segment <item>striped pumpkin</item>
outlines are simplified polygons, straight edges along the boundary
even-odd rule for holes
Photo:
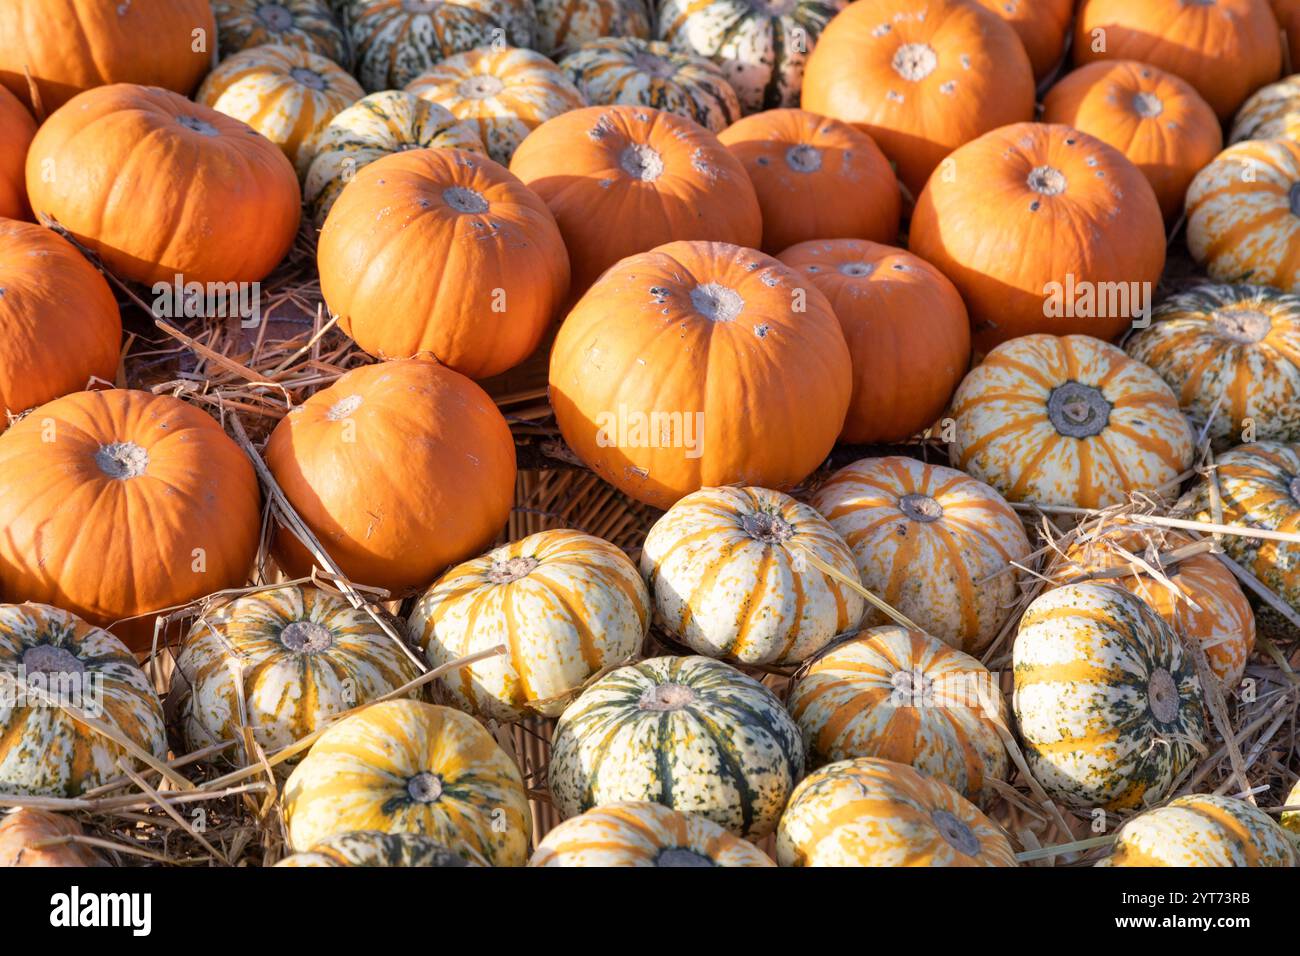
[[[589,41],[605,37],[632,37],[649,40],[652,35],[649,11],[645,0],[534,0],[537,19],[537,36],[536,49],[548,56],[560,56]]]
[[[709,58],[719,65],[737,93],[746,114],[772,108],[798,106],[806,59],[829,20],[848,4],[848,0],[783,0],[779,3],[748,0],[658,0],[658,35],[674,48]]]
[[[344,67],[350,67],[350,55],[346,36],[323,0],[213,0],[212,5],[217,24],[220,56],[224,58],[249,48],[269,44],[295,47],[321,55]]]
[[[167,745],[162,708],[150,682],[126,647],[114,636],[65,611],[42,604],[0,604],[0,732],[0,793],[72,797],[121,776],[119,760],[135,763],[122,746],[93,728],[77,722],[68,711],[53,704],[64,703],[87,713],[156,758],[166,759]],[[40,690],[54,693],[54,702]]]
[[[550,831],[539,845],[528,865],[534,867],[770,867],[775,865],[766,854],[698,814],[681,813],[653,802],[619,802],[597,807],[562,823]]]
[[[737,96],[720,69],[708,60],[694,55],[675,52],[663,43],[626,37],[599,39],[585,43],[558,63],[591,105],[632,105],[649,106],[690,119],[716,133],[735,122],[741,115]]]
[[[1297,855],[1285,830],[1266,814],[1241,799],[1209,794],[1193,794],[1180,797],[1161,807],[1147,811],[1127,821],[1118,832],[1112,854],[1098,865],[1117,867],[1291,867],[1297,865]]]
[[[1294,835],[1293,839],[1300,842],[1300,809],[1283,812],[1279,818],[1282,826]],[[1300,780],[1297,780],[1296,784],[1291,789],[1283,805],[1300,808]]]
[[[1016,595],[1016,575],[1009,562],[1026,562],[1031,549],[1021,521],[995,489],[956,470],[903,457],[862,459],[839,470],[812,496],[811,503],[849,545],[862,583],[926,632],[961,650],[978,654],[990,644],[1004,624]],[[885,623],[889,619],[876,608],[868,608],[863,621],[865,627]]]
[[[952,788],[905,765],[877,758],[859,758],[833,763],[811,774],[797,787],[780,822],[776,844],[777,860],[780,866],[846,867],[979,867],[1016,865],[1012,847],[1000,828]]]
[[[857,580],[852,557],[842,539],[814,509],[782,493],[760,488],[704,488],[677,501],[651,528],[642,551],[641,568],[652,590],[656,624],[698,653],[748,664],[786,665],[802,661],[829,643],[836,635],[858,627],[866,604],[859,594],[803,558],[809,554],[851,580]]]
[[[406,86],[407,91],[448,110],[458,119],[474,124],[492,159],[507,166],[519,143],[535,128],[550,118],[587,105],[586,100],[559,67],[541,54],[525,49],[481,47],[450,57]]]
[[[457,710],[410,700],[380,702],[336,723],[324,732],[288,779],[283,796],[283,810],[291,849],[302,853],[341,833],[360,830],[423,834],[441,842],[471,860],[481,857],[491,866],[524,865],[531,837],[531,816],[519,769],[481,724]]]
[[[311,209],[316,226],[321,227],[342,190],[363,167],[390,154],[412,149],[441,148],[458,149],[483,154],[486,150],[473,126],[456,118],[445,108],[400,91],[385,91],[368,95],[333,117],[321,134],[304,182],[304,198]]]
[[[1056,336],[1037,334],[1010,340],[995,348],[962,382],[954,397],[955,440],[949,449],[954,465],[993,486],[1010,500],[1100,508],[1126,500],[1129,491],[1149,491],[1169,484],[1191,466],[1194,451],[1192,430],[1179,409],[1176,396],[1154,371],[1107,343],[1083,335]]]
[[[177,660],[168,701],[179,704],[184,738],[191,752],[224,740],[244,741],[243,727],[250,727],[255,742],[267,751],[287,746],[328,722],[328,718],[387,694],[418,677],[421,672],[412,657],[383,632],[369,614],[338,597],[311,587],[288,586],[240,597],[199,618],[186,636]],[[257,760],[256,754],[244,753],[245,763]]]
[[[1300,140],[1300,75],[1292,75],[1258,90],[1245,102],[1234,118],[1229,138],[1231,144],[1249,140],[1270,140],[1277,139],[1295,141]]]
[[[197,101],[247,124],[277,144],[294,165],[300,176],[304,176],[316,151],[316,140],[334,116],[361,98],[364,92],[353,78],[335,63],[315,53],[289,46],[267,45],[246,50],[227,59],[208,75],[196,96]]]
[[[979,661],[922,632],[895,626],[870,628],[820,654],[796,680],[787,707],[802,731],[809,767],[861,757],[874,757],[909,765],[960,792],[969,800],[985,806],[996,794],[992,781],[1007,779],[1009,759],[997,727],[1008,727],[1009,711],[994,678]]]
[[[1013,649],[1014,687],[1013,705],[1031,772],[1048,793],[1073,808],[1135,809],[1164,798],[1177,775],[1203,750],[1206,731],[1201,688],[1194,663],[1171,628],[1142,599],[1115,585],[1086,582],[1053,589],[1035,599],[1023,615]]]
[[[650,596],[634,565],[621,549],[599,538],[567,529],[536,533],[453,568],[419,598],[409,618],[409,629],[433,668],[504,643],[509,653],[484,659],[448,675],[438,683],[452,705],[471,713],[500,720],[518,720],[530,715],[559,716],[583,683],[602,669],[624,663],[638,651],[650,627]]]
[[[771,833],[804,766],[799,729],[770,690],[727,664],[695,656],[655,658],[617,669],[594,683],[565,711],[554,730],[548,780],[553,803],[563,817],[570,818],[595,806],[624,801],[653,801],[683,812],[701,815],[737,835],[755,838]]]
[[[276,863],[276,867],[462,867],[473,865],[465,857],[432,838],[421,834],[407,833],[388,833],[377,831],[354,831],[340,834],[323,841],[307,851],[293,854]]]

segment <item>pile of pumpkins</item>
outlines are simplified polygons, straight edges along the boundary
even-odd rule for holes
[[[92,675],[104,684],[103,733],[42,701],[0,713],[0,792],[73,797],[117,778],[119,761],[170,751],[161,703],[136,659],[151,648],[160,615],[251,581],[263,532],[263,495],[250,458],[211,415],[176,397],[117,387],[123,328],[114,292],[83,250],[121,282],[152,287],[261,283],[308,232],[328,312],[373,362],[356,367],[287,412],[261,451],[274,486],[348,580],[408,601],[408,646],[333,592],[287,583],[216,602],[178,645],[172,690],[181,743],[244,761],[313,740],[282,793],[290,865],[773,865],[752,842],[773,834],[780,865],[1015,865],[1010,839],[985,813],[1012,779],[1011,749],[1058,804],[1127,813],[1108,864],[1294,864],[1288,832],[1244,799],[1170,793],[1207,748],[1206,697],[1238,687],[1254,644],[1254,613],[1229,568],[1186,536],[1121,524],[1059,556],[1050,587],[1020,614],[1018,572],[1038,558],[1013,504],[1082,515],[1144,495],[1173,501],[1185,517],[1274,535],[1224,535],[1226,554],[1293,607],[1300,608],[1299,546],[1288,539],[1300,507],[1300,76],[1280,79],[1285,61],[1300,63],[1300,4],[1289,0],[793,0],[779,7],[728,0],[328,0],[48,0],[38,5],[0,0],[0,406],[14,422],[0,435],[0,668],[0,675]],[[481,381],[516,367],[548,347],[550,400],[563,439],[586,466],[627,497],[662,511],[635,563],[615,545],[579,531],[553,530],[495,547],[516,497],[515,441]],[[555,717],[548,796],[565,821],[536,844],[522,775],[484,724]],[[793,499],[838,443],[902,443],[923,434],[948,442],[952,468],[899,457],[863,458]],[[0,822],[0,860],[42,856],[36,832],[67,842],[69,819],[25,810]],[[1172,227],[1210,281],[1152,303]],[[309,576],[318,558],[296,533],[274,526],[268,556],[288,579]],[[1014,673],[1012,708],[982,661],[1010,636]],[[689,654],[639,660],[652,625]],[[784,702],[751,672],[794,671]],[[1195,472],[1206,443],[1218,453],[1213,482]]]

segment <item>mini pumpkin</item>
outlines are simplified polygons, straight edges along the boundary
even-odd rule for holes
[[[336,22],[325,0],[212,0],[213,11],[216,17],[220,50],[223,58],[247,49],[268,44],[296,47],[325,57],[344,67],[350,66],[350,54],[346,35]]]
[[[1099,865],[1125,867],[1291,867],[1296,865],[1296,852],[1285,830],[1266,814],[1240,799],[1210,794],[1192,794],[1180,797],[1163,806],[1145,812],[1127,821],[1118,832],[1113,853]]]
[[[1234,117],[1228,142],[1235,144],[1247,140],[1262,140],[1281,139],[1295,141],[1300,135],[1300,76],[1293,75],[1259,89],[1249,98]]]
[[[25,174],[26,157],[32,139],[36,131],[36,123],[21,102],[4,87],[0,86],[0,168],[0,217],[12,219],[31,219],[31,212],[26,195]]]
[[[1130,491],[1172,490],[1171,485],[1194,461],[1192,429],[1179,409],[1177,397],[1156,372],[1111,345],[1086,336],[1029,335],[1006,342],[994,349],[963,381],[954,398],[955,439],[949,449],[954,465],[993,486],[1010,500],[1095,508],[1123,502]]]
[[[1139,808],[1163,799],[1180,773],[1204,750],[1206,731],[1202,693],[1194,664],[1172,629],[1147,603],[1129,591],[1111,584],[1084,582],[1047,591],[1032,602],[1022,618],[1013,648],[1014,686],[1013,705],[1030,771],[1050,796],[1075,808],[1101,807],[1110,810]]]
[[[89,845],[68,839],[85,835],[80,823],[73,817],[41,809],[28,807],[15,809],[0,818],[0,868],[15,867],[102,867],[108,865]]]
[[[811,502],[849,546],[863,584],[927,632],[961,650],[980,654],[999,633],[1016,598],[1016,576],[1011,562],[1026,563],[1031,550],[1021,522],[996,490],[956,470],[903,457],[862,459],[839,470],[813,494]],[[888,622],[879,610],[867,609],[865,627]]]
[[[763,488],[703,488],[677,501],[652,527],[642,548],[641,567],[653,594],[656,624],[698,653],[748,664],[786,665],[802,662],[840,634],[858,627],[866,603],[858,593],[805,560],[809,554],[851,580],[856,578],[852,557],[843,541],[816,511],[786,495]]]
[[[554,730],[549,768],[549,785],[555,808],[567,819],[597,806],[624,801],[653,801],[676,810],[701,816],[739,836],[758,838],[772,831],[803,768],[802,742],[796,725],[770,690],[727,664],[706,657],[658,657],[612,671],[586,689],[565,711]]]
[[[1074,10],[1074,0],[976,0],[979,5],[1002,18],[1013,28],[1029,56],[1036,82],[1044,80],[1062,60]]]
[[[537,38],[536,49],[551,57],[561,56],[588,41],[604,37],[631,37],[651,39],[650,9],[644,0],[534,0],[537,22]]]
[[[276,867],[463,867],[473,865],[464,856],[432,838],[418,833],[390,833],[378,831],[350,831],[327,839],[305,851],[292,854],[276,863]]]

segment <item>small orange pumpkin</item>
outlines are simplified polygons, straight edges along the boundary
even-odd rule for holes
[[[1292,75],[1300,66],[1300,0],[1272,0],[1273,11],[1286,37],[1286,48],[1283,53],[1289,55],[1289,63],[1284,62],[1284,75]]]
[[[52,843],[47,841],[66,841],[68,837],[84,836],[84,830],[75,818],[37,808],[19,808],[0,818],[0,867],[102,867],[108,864],[86,844],[73,841]]]
[[[36,124],[21,102],[4,87],[0,85],[0,217],[16,219],[31,219],[31,213],[26,195],[25,176],[25,162],[30,143],[36,131]]]
[[[1035,79],[1040,82],[1047,77],[1062,59],[1073,13],[1074,0],[975,0],[979,5],[1002,18],[1015,30],[1030,59]]]

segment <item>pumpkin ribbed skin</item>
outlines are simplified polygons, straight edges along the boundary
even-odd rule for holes
[[[14,415],[65,394],[86,388],[92,377],[112,382],[117,369],[121,339],[121,322],[117,303],[106,281],[72,245],[51,231],[29,223],[0,219],[0,331],[0,420],[7,412]]]
[[[888,161],[870,137],[847,124],[798,109],[775,109],[747,117],[722,130],[718,139],[742,162],[756,190],[763,217],[762,249],[774,255],[803,241],[853,238],[892,243],[898,235],[901,200],[897,180]]]
[[[1292,441],[1300,439],[1300,296],[1278,294],[1276,290],[1258,286],[1204,285],[1166,299],[1153,313],[1151,326],[1136,333],[1124,345],[1129,355],[1155,369],[1178,396],[1181,407],[1196,423],[1209,423],[1208,435],[1217,441],[1234,439],[1251,419],[1257,438]]]
[[[777,860],[780,866],[848,867],[880,866],[955,867],[1016,866],[1012,847],[1000,828],[952,788],[905,765],[882,759],[859,758],[830,764],[809,775],[795,790],[777,831]]]
[[[1193,794],[1179,797],[1165,806],[1147,811],[1127,821],[1118,832],[1113,853],[1099,865],[1125,867],[1291,867],[1296,865],[1296,853],[1285,831],[1269,816],[1241,799],[1207,794]]]
[[[1296,835],[1293,840],[1300,836],[1300,810],[1293,810],[1282,813],[1279,820],[1283,828]],[[1300,807],[1300,780],[1298,780],[1285,799],[1283,806]]]
[[[474,378],[491,377],[520,363],[534,352],[568,292],[568,254],[548,206],[505,168],[482,156],[451,149],[423,149],[386,156],[363,168],[339,196],[322,228],[317,253],[322,295],[344,331],[369,353],[380,358],[406,358],[426,351],[451,369]]]
[[[1033,118],[1034,88],[1031,64],[1013,29],[995,15],[965,0],[867,0],[851,4],[830,22],[808,60],[802,91],[802,108],[857,125],[871,136],[898,168],[898,176],[914,196],[920,193],[931,173],[951,151],[991,130]]]
[[[801,728],[809,767],[861,757],[874,757],[910,765],[935,780],[943,782],[977,804],[985,804],[997,794],[991,781],[1007,779],[1009,759],[994,721],[984,712],[981,690],[996,709],[996,718],[1004,727],[1009,725],[1009,712],[993,677],[979,661],[924,633],[892,625],[866,629],[818,656],[794,683],[787,707]]]
[[[852,580],[856,575],[851,554],[829,524],[815,510],[781,493],[761,488],[704,488],[679,500],[652,527],[642,548],[641,567],[653,594],[656,624],[698,653],[748,664],[786,665],[801,662],[825,646],[837,635],[858,627],[866,603],[858,593],[803,560],[808,553]]]
[[[335,116],[321,132],[304,183],[304,197],[312,209],[315,225],[322,226],[339,195],[360,169],[388,155],[414,149],[457,149],[483,154],[486,150],[474,127],[458,119],[442,107],[402,91],[384,91],[366,96]]]
[[[1181,213],[1186,190],[1198,171],[1214,159],[1223,146],[1222,131],[1215,113],[1190,84],[1174,75],[1147,64],[1130,61],[1098,61],[1074,71],[1053,86],[1044,99],[1044,122],[1071,126],[1114,147],[1139,168],[1153,188],[1166,221],[1173,221]]]
[[[294,47],[323,56],[344,67],[350,66],[350,55],[346,35],[336,22],[324,0],[211,0],[216,18],[222,59],[249,48],[272,44]]]
[[[550,57],[561,56],[589,41],[607,37],[632,37],[650,40],[652,33],[648,7],[644,0],[533,0],[537,19],[537,36],[536,49]]]
[[[433,838],[418,833],[388,833],[376,831],[355,831],[340,834],[323,841],[306,851],[290,855],[276,863],[276,867],[462,867],[477,865]]]
[[[951,278],[969,308],[975,348],[981,353],[1017,336],[1043,332],[1059,335],[1082,333],[1109,340],[1126,330],[1147,304],[1164,267],[1166,242],[1162,214],[1153,189],[1138,168],[1113,147],[1070,126],[1026,122],[998,129],[960,148],[945,160],[945,174],[933,176],[918,200],[909,232],[909,248]]]
[[[1300,65],[1300,0],[1271,0],[1272,9],[1281,28],[1286,33],[1286,46],[1283,51],[1285,56],[1289,51],[1289,65],[1284,55],[1283,74],[1293,74]]]
[[[178,273],[187,282],[251,282],[261,280],[283,259],[293,241],[299,223],[301,198],[292,165],[275,145],[242,122],[164,89],[121,84],[89,90],[45,121],[33,141],[27,158],[27,185],[33,209],[54,219],[118,276],[146,283],[173,283]]]
[[[777,489],[795,486],[822,463],[839,433],[850,398],[851,362],[839,325],[824,297],[792,270],[764,254],[721,243],[671,243],[618,263],[588,291],[561,326],[551,355],[549,395],[565,441],[592,470],[629,496],[662,509],[695,490],[738,483]],[[794,311],[797,288],[805,290],[804,311]]]
[[[119,760],[136,763],[118,743],[75,720],[67,711],[27,690],[38,685],[54,693],[54,702],[70,704],[94,717],[160,760],[166,760],[167,744],[161,705],[150,682],[126,647],[113,635],[53,606],[30,604],[0,604],[0,671],[6,675],[0,700],[0,789],[7,793],[72,797],[121,776]]]
[[[556,64],[535,51],[514,48],[481,47],[449,58],[408,84],[407,91],[447,109],[459,119],[474,124],[492,159],[504,165],[509,164],[517,147],[530,132],[545,121],[566,112],[588,106],[585,98]]]
[[[1073,14],[1074,0],[975,0],[978,4],[1001,18],[1011,26],[1021,41],[1030,59],[1036,82],[1045,79],[1062,58]]]
[[[1249,98],[1235,116],[1228,141],[1233,144],[1248,140],[1284,139],[1294,141],[1300,137],[1300,76],[1293,75],[1259,89]]]
[[[1013,649],[1015,691],[1013,705],[1030,770],[1049,795],[1070,806],[1080,808],[1131,809],[1161,800],[1183,769],[1203,751],[1206,732],[1202,693],[1194,663],[1173,631],[1148,604],[1125,589],[1108,584],[1085,582],[1050,590],[1033,601],[1021,621]]]
[[[904,441],[929,427],[940,417],[970,364],[970,329],[966,308],[956,288],[937,268],[904,250],[855,238],[804,242],[786,249],[777,258],[800,273],[826,296],[838,318],[852,357],[853,392],[840,440],[851,443]],[[832,200],[837,203],[847,202],[841,193]]]
[[[289,413],[274,430],[266,448],[266,463],[293,506],[351,581],[389,589],[395,596],[428,586],[444,568],[477,553],[490,544],[506,522],[513,500],[516,473],[514,447],[508,426],[489,397],[475,383],[429,360],[398,360],[354,369]],[[314,561],[304,548],[282,528],[272,542],[277,562],[294,576],[308,575]]]
[[[952,401],[957,434],[950,450],[954,465],[991,485],[1010,500],[1095,508],[1126,501],[1128,492],[1165,487],[1191,466],[1194,457],[1193,434],[1173,392],[1154,371],[1111,345],[1086,336],[1031,335],[1012,340],[994,349],[963,381]]]
[[[102,627],[115,623],[113,629],[132,649],[148,648],[153,637],[154,620],[150,613],[245,583],[256,553],[261,521],[258,484],[248,458],[209,415],[171,396],[124,389],[74,393],[47,403],[0,435],[0,582],[0,593],[9,599],[52,603]]]
[[[529,867],[666,867],[683,866],[706,867],[774,867],[772,860],[757,848],[697,814],[678,812],[656,803],[628,801],[602,805],[561,823],[546,835],[529,862]]]
[[[1015,572],[1008,572],[1010,561],[1025,562],[1031,549],[1019,518],[993,488],[958,471],[902,457],[862,459],[839,470],[813,494],[811,502],[849,546],[863,584],[927,632],[961,650],[978,654],[990,644],[1004,623],[1017,593]],[[869,607],[863,621],[865,627],[888,622],[884,613]]]
[[[721,67],[728,81],[735,88],[745,113],[798,105],[807,57],[830,20],[845,7],[847,0],[787,0],[781,3],[753,3],[748,0],[658,0],[658,35],[674,48],[709,58]]]
[[[598,805],[627,801],[652,801],[685,813],[698,814],[739,836],[758,838],[772,831],[804,766],[799,729],[769,689],[726,664],[703,657],[659,657],[617,669],[590,686],[563,714],[553,734],[548,777],[555,808],[567,819]]]
[[[328,58],[297,47],[268,45],[245,50],[226,59],[207,77],[196,95],[197,101],[244,122],[279,146],[302,177],[316,152],[316,140],[333,117],[363,97],[364,91],[350,75]]]
[[[283,797],[283,810],[291,849],[305,852],[342,833],[363,830],[427,835],[469,859],[483,858],[490,866],[521,866],[526,862],[531,835],[531,816],[519,769],[483,726],[471,717],[453,709],[410,700],[379,702],[330,726],[287,780]]]
[[[0,818],[0,868],[17,867],[102,867],[108,865],[94,850],[85,844],[73,842],[39,846],[41,842],[72,836],[83,836],[84,831],[80,823],[73,817],[35,808],[18,808]]]
[[[4,87],[0,85],[0,130],[4,131],[0,139],[0,217],[14,219],[31,219],[31,212],[26,195],[25,172],[26,157],[32,139],[36,131],[35,121],[20,101]]]
[[[418,665],[366,613],[335,596],[311,587],[285,587],[240,597],[208,613],[194,624],[180,649],[169,700],[179,703],[183,733],[191,752],[224,740],[242,741],[244,726],[251,728],[254,740],[266,751],[282,748],[315,731],[333,716],[387,694],[420,676]]]
[[[601,539],[575,531],[557,530],[536,533],[451,569],[418,600],[409,618],[409,630],[433,668],[504,643],[509,653],[491,657],[451,673],[438,684],[452,704],[471,713],[500,720],[518,720],[530,715],[559,716],[581,685],[600,670],[623,663],[638,651],[650,627],[650,598],[634,564],[621,549]]]

